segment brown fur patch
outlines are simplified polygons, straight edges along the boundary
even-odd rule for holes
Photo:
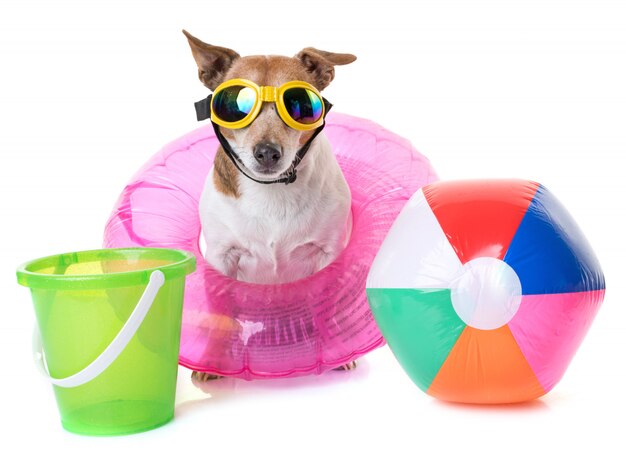
[[[220,130],[223,136],[227,139],[233,141],[231,140],[235,140],[235,138],[234,131],[231,129],[223,127],[220,127]]]
[[[226,195],[236,198],[240,198],[239,187],[239,172],[233,163],[220,145],[216,154],[214,161],[214,170],[213,179],[216,189]]]
[[[299,145],[302,146],[311,138],[315,131],[313,130],[309,131],[303,132],[299,139]]]
[[[307,71],[302,62],[297,59],[289,57],[268,55],[270,56],[247,56],[234,61],[225,76],[225,80],[238,77],[242,77],[251,80],[261,86],[278,86],[285,82],[292,80],[303,80],[314,85],[316,80],[313,75]]]

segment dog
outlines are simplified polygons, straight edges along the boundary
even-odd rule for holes
[[[330,264],[346,246],[350,236],[352,222],[350,190],[325,135],[317,129],[299,130],[289,126],[280,114],[278,102],[262,102],[260,110],[252,122],[243,128],[215,127],[222,139],[201,196],[199,210],[206,246],[205,258],[210,265],[220,272],[237,280],[263,284],[279,284],[294,281],[310,275]],[[280,87],[291,81],[304,81],[321,93],[334,78],[336,65],[345,65],[356,61],[355,55],[305,48],[292,57],[267,55],[242,57],[233,50],[204,43],[183,29],[198,68],[198,78],[212,92],[227,80],[244,79],[262,87]],[[193,373],[202,380],[215,376]],[[347,364],[341,369],[351,369],[355,364]],[[306,146],[305,156],[298,156]]]

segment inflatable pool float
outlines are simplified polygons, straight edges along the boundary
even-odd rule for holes
[[[591,247],[569,213],[545,187],[533,182],[516,180],[476,180],[433,183],[417,192],[397,218],[374,261],[367,282],[367,290],[373,313],[390,347],[412,380],[428,394],[444,400],[469,403],[509,403],[533,399],[547,393],[560,380],[589,328],[604,297],[605,281],[600,265]]]
[[[105,227],[104,246],[108,248],[138,246],[182,249],[194,253],[197,259],[197,271],[189,276],[186,281],[179,363],[194,370],[247,379],[289,377],[322,372],[343,365],[385,343],[369,309],[365,292],[365,280],[371,264],[392,223],[404,205],[419,188],[438,179],[429,162],[415,150],[408,141],[369,121],[350,116],[330,113],[327,117],[325,131],[351,190],[353,226],[350,243],[335,262],[311,276],[292,283],[273,286],[246,283],[233,280],[212,269],[203,258],[199,244],[201,228],[198,212],[199,198],[219,144],[211,126],[205,126],[172,142],[145,164],[124,189]]]

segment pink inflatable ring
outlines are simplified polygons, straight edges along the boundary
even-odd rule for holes
[[[210,267],[202,256],[199,245],[201,229],[198,211],[199,198],[219,144],[210,125],[202,127],[169,144],[152,158],[134,177],[121,194],[105,229],[104,246],[113,248],[134,246],[175,248],[193,252],[197,259],[197,271],[188,277],[186,283],[179,363],[194,370],[247,379],[289,377],[322,372],[343,365],[384,344],[383,338],[369,309],[365,291],[366,276],[384,238],[399,212],[416,190],[438,179],[429,161],[417,152],[408,141],[369,121],[345,115],[329,114],[325,130],[351,190],[352,198],[353,230],[349,244],[335,262],[311,276],[292,283],[277,285],[250,284],[228,278]]]

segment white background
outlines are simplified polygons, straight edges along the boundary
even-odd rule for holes
[[[453,452],[564,452],[568,449],[623,453],[625,358],[624,216],[626,132],[626,7],[621,1],[466,1],[231,1],[1,1],[0,8],[0,277],[3,296],[0,317],[0,393],[0,449],[109,453],[151,448],[156,452]],[[524,405],[496,407],[457,406],[438,402],[420,392],[404,374],[386,347],[367,356],[355,372],[267,382],[246,382],[227,379],[207,385],[206,394],[191,386],[188,371],[181,368],[175,421],[161,429],[130,437],[97,439],[72,435],[61,429],[51,388],[37,374],[30,358],[30,337],[34,318],[28,290],[16,285],[14,271],[19,262],[50,254],[100,247],[104,224],[121,189],[137,168],[164,144],[197,127],[192,103],[208,94],[199,82],[182,27],[209,43],[233,48],[243,55],[266,53],[292,55],[305,46],[357,54],[358,62],[336,70],[336,79],[325,93],[338,111],[372,119],[411,140],[430,159],[442,178],[515,177],[535,179],[550,188],[574,215],[600,257],[608,282],[607,300],[562,382],[546,397]]]

